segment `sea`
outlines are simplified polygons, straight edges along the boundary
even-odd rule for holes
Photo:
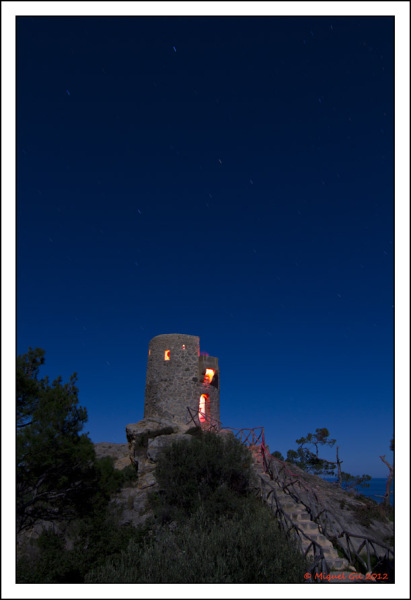
[[[356,486],[355,491],[364,496],[372,498],[375,501],[379,503],[383,502],[384,499],[377,496],[384,496],[385,494],[387,479],[385,478],[372,478],[368,483],[370,487],[366,487]],[[391,486],[391,491],[390,502],[392,506],[394,503],[394,494],[393,483]],[[324,477],[325,481],[335,482],[336,478]]]

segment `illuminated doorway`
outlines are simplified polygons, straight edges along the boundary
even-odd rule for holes
[[[203,394],[200,396],[199,407],[199,419],[200,423],[204,423],[209,421],[210,413],[210,404],[209,395],[207,394]]]

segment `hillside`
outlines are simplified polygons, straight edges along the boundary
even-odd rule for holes
[[[319,500],[335,515],[342,526],[351,533],[369,537],[393,548],[394,532],[394,522],[388,519],[381,504],[358,494],[345,491],[336,485],[326,481],[320,477],[307,473],[294,465],[290,465],[291,469],[306,486],[314,492]],[[112,456],[116,469],[121,469],[130,464],[128,444],[104,443],[98,443],[95,447],[97,457]],[[141,494],[142,490],[139,485],[134,491],[129,489],[123,492],[125,502],[132,495],[139,499],[136,505],[143,509]],[[129,510],[130,500],[125,510],[127,514],[125,519],[138,524],[139,518]]]

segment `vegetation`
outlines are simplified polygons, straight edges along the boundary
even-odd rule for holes
[[[366,474],[359,476],[354,476],[348,473],[342,471],[340,475],[340,485],[343,489],[348,490],[352,489],[358,486],[361,487],[369,487],[369,481],[371,480],[371,476]]]
[[[359,524],[369,528],[373,520],[384,522],[388,519],[393,521],[394,510],[392,506],[376,502],[372,499],[361,495],[356,496],[356,500],[360,500],[361,504],[360,505],[351,503],[349,507],[357,516]]]
[[[162,522],[184,518],[202,508],[207,517],[212,518],[223,515],[230,516],[238,510],[242,498],[248,494],[251,475],[251,453],[233,436],[220,437],[212,433],[206,433],[198,437],[177,441],[164,451],[158,460],[155,473],[161,492],[151,499],[155,514],[161,515]]]
[[[287,453],[287,461],[306,471],[316,475],[331,476],[336,475],[335,470],[337,467],[337,472],[338,482],[341,488],[348,490],[358,486],[365,487],[369,487],[369,482],[372,478],[368,475],[354,476],[341,470],[341,466],[342,462],[339,457],[339,448],[337,445],[336,454],[336,461],[330,461],[319,457],[319,446],[325,446],[332,447],[336,444],[336,439],[331,439],[327,428],[317,428],[314,434],[309,432],[306,437],[302,437],[296,440],[298,446],[297,450],[290,449]],[[311,447],[315,447],[315,452],[312,451]]]
[[[78,391],[76,385],[76,373],[71,376],[69,383],[63,384],[61,377],[50,383],[48,377],[39,379],[39,370],[44,361],[44,350],[30,348],[28,353],[17,358],[17,526],[18,532],[31,527],[40,521],[52,521],[72,518],[85,510],[93,494],[94,475],[93,462],[95,458],[93,444],[86,434],[79,434],[87,418],[86,410],[78,405]]]
[[[92,442],[82,430],[87,418],[86,410],[79,406],[75,374],[65,385],[59,377],[51,383],[38,375],[46,354],[39,348],[17,358],[17,526],[20,542],[17,555],[17,583],[143,582],[218,583],[260,583],[301,582],[307,567],[301,554],[282,535],[272,514],[252,493],[250,453],[232,436],[220,436],[193,431],[187,440],[175,442],[162,453],[156,470],[160,490],[149,498],[153,516],[139,527],[121,525],[120,514],[110,499],[123,487],[136,485],[136,473],[132,465],[121,471],[115,470],[112,458],[96,459]],[[24,533],[34,529],[42,533],[30,543]]]
[[[65,385],[60,377],[51,383],[47,377],[40,378],[39,371],[44,362],[45,350],[30,348],[27,354],[17,357],[16,405],[17,409],[17,531],[23,543],[18,552],[17,569],[17,582],[82,582],[85,574],[92,564],[98,564],[102,557],[121,550],[130,538],[130,528],[118,528],[118,516],[109,505],[112,495],[137,479],[135,471],[131,466],[120,472],[114,468],[113,459],[109,457],[96,460],[93,444],[87,435],[81,431],[87,419],[87,411],[78,405],[78,393],[75,373]],[[35,544],[24,543],[24,532],[37,527],[42,532]]]
[[[132,539],[127,548],[100,568],[92,570],[86,577],[86,581],[90,583],[232,583],[289,583],[302,582],[307,568],[301,554],[284,540],[268,510],[256,500],[243,503],[241,509],[230,518],[221,516],[213,520],[209,519],[201,508],[184,520],[180,521],[174,528],[164,527],[139,543]]]
[[[387,478],[386,489],[384,497],[384,501],[385,505],[390,506],[391,485],[394,475],[394,470],[392,466],[388,462],[385,458],[385,455],[381,456],[380,457],[380,458],[384,464],[388,467],[389,471],[389,474]],[[391,443],[391,447],[393,450],[394,446],[394,442],[392,439]]]
[[[160,488],[150,499],[154,514],[149,535],[139,541],[131,540],[127,548],[100,567],[89,572],[85,580],[90,583],[118,583],[122,582],[157,583],[257,583],[300,582],[307,569],[303,556],[282,536],[275,519],[266,507],[251,494],[250,485],[251,474],[250,453],[233,437],[222,437],[209,433],[194,438],[175,442],[163,452],[157,464],[156,475]]]

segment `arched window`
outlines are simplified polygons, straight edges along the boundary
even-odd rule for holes
[[[199,419],[200,423],[204,423],[208,421],[208,419],[210,416],[210,406],[209,395],[207,394],[203,394],[200,396],[199,407]]]
[[[164,355],[164,359],[165,361],[170,360],[170,350],[166,350]]]

